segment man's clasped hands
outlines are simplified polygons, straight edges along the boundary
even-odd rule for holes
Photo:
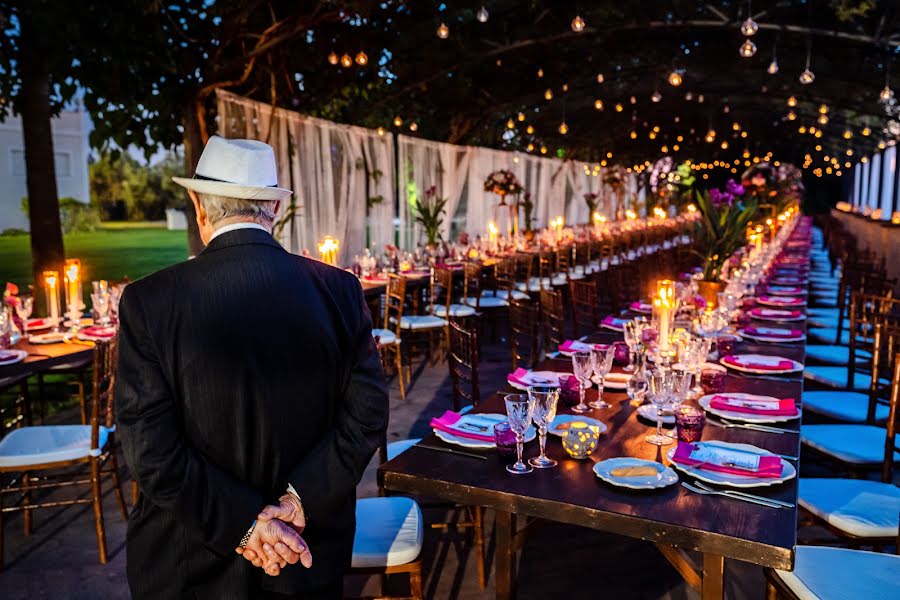
[[[306,520],[302,505],[298,497],[291,493],[287,493],[279,498],[279,505],[267,505],[259,514],[248,541],[244,548],[239,547],[234,550],[255,566],[260,567],[270,576],[277,576],[286,565],[300,563],[308,569],[312,564],[312,555],[306,543],[301,536],[306,524]]]

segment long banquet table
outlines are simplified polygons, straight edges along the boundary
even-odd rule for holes
[[[724,558],[736,559],[769,568],[793,569],[797,516],[797,478],[769,487],[753,488],[752,493],[792,503],[795,508],[770,508],[717,496],[698,495],[678,485],[651,491],[632,491],[605,484],[592,471],[593,463],[622,455],[670,463],[664,455],[670,446],[661,449],[643,441],[655,424],[642,420],[624,392],[607,390],[603,398],[614,407],[590,411],[587,415],[602,421],[608,426],[597,451],[586,461],[570,460],[557,437],[548,436],[547,455],[559,461],[558,467],[519,476],[509,475],[495,452],[487,452],[485,460],[413,446],[379,468],[379,480],[384,489],[496,510],[496,598],[504,600],[515,597],[517,535],[516,517],[530,517],[581,526],[654,542],[662,553],[704,600],[724,598]],[[799,457],[799,419],[776,424],[793,432],[782,434],[706,425],[702,439],[751,444],[788,457]],[[725,384],[726,391],[739,391],[796,399],[799,406],[803,387],[802,372],[789,375],[746,375],[729,370]],[[778,355],[804,362],[805,342],[768,344],[739,342],[734,352]],[[502,397],[506,392],[498,392],[478,405],[476,412],[505,413]],[[570,360],[550,357],[537,369],[572,372]],[[786,326],[805,330],[805,322],[751,322],[756,326]],[[702,552],[702,565],[698,566],[681,549]],[[587,341],[610,342],[610,332],[598,332]],[[538,455],[537,442],[526,444],[525,457]],[[432,433],[423,442],[430,445],[443,445]],[[588,391],[588,401],[596,398],[596,387]],[[799,470],[799,458],[790,460]],[[559,414],[572,412],[560,406]]]

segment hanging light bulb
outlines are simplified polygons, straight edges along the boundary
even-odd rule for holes
[[[699,103],[703,103],[704,101],[704,96],[703,94],[699,94],[697,98],[697,102]]]
[[[524,122],[526,117],[524,113],[520,112],[519,112],[517,116],[518,121],[523,122]]]
[[[538,78],[542,78],[544,76],[544,72],[542,68],[539,68],[537,72],[537,76]]]
[[[526,148],[527,151],[530,152],[534,151],[535,146],[534,145],[533,143],[529,143]]]
[[[366,54],[362,51],[361,51],[356,55],[355,60],[358,65],[363,66],[367,64],[368,62],[368,58]]]
[[[569,132],[569,128],[565,122],[562,122],[559,126],[558,130],[561,135],[565,135]]]
[[[508,129],[514,129],[515,127],[515,123],[513,119],[511,117],[507,122],[506,124]]]
[[[339,62],[339,58],[337,54],[333,51],[328,55],[327,59],[328,61],[331,65],[337,65]]]
[[[848,129],[844,131],[843,135],[844,139],[851,139],[852,137],[852,133],[850,129]]]
[[[792,109],[787,115],[787,119],[791,121],[796,120],[797,116],[795,112]]]
[[[597,98],[594,102],[594,108],[597,110],[603,110],[604,106],[603,101]]]
[[[545,100],[552,100],[553,96],[553,94],[552,89],[549,88],[545,91],[544,96]]]
[[[720,146],[722,150],[724,150],[728,149],[729,145],[727,141],[725,140],[723,140]]]
[[[815,79],[815,75],[808,67],[800,74],[799,79],[800,83],[804,85],[808,85],[812,83]]]
[[[657,90],[652,94],[651,98],[651,102],[657,103],[661,101],[662,97],[661,93]]]
[[[393,119],[393,124],[396,128],[401,126],[403,122],[400,116],[395,116],[394,121]]]
[[[693,95],[692,92],[689,91],[685,93],[685,99],[686,101],[690,101],[693,99]]]
[[[827,114],[829,110],[827,105],[825,104],[821,104],[818,109],[819,113],[822,114]]]
[[[615,111],[618,112],[622,112],[624,108],[622,104],[621,103],[617,103],[615,106]]]
[[[744,42],[739,48],[739,53],[741,57],[745,58],[749,58],[754,56],[757,52],[757,48],[754,42],[748,38]]]
[[[753,36],[758,30],[758,25],[749,15],[748,17],[741,26],[741,33],[746,36]]]
[[[866,126],[862,129],[861,134],[864,136],[869,136],[871,133],[871,129],[867,126]]]
[[[715,140],[716,134],[715,130],[711,129],[706,133],[705,140],[707,143],[711,143]]]
[[[584,20],[580,16],[576,16],[571,23],[571,27],[574,32],[579,33],[583,31],[586,25]]]
[[[526,133],[531,136],[534,132],[534,128],[532,125],[528,125],[526,129]]]
[[[882,102],[888,102],[894,97],[894,93],[892,89],[888,85],[884,85],[886,86],[880,91],[879,97]]]
[[[734,122],[732,126],[732,129],[735,131],[740,131],[741,127],[739,123],[738,122]]]
[[[773,58],[767,69],[768,74],[772,75],[777,74],[779,70],[779,66],[776,59]]]
[[[603,73],[598,73],[596,77],[596,80],[598,84],[601,84],[605,81]]]
[[[410,131],[414,132],[417,131],[418,127],[417,123],[416,122],[412,122],[409,126]]]
[[[796,107],[798,102],[796,98],[794,96],[790,96],[787,100],[787,105],[790,107]]]
[[[631,131],[630,134],[629,133],[631,139],[636,139],[637,137],[637,132],[635,131]]]
[[[668,77],[668,83],[674,87],[680,86],[683,82],[683,78],[681,74],[677,70],[673,70]]]
[[[546,154],[547,152],[547,147],[545,146],[541,146],[540,151],[541,154]]]
[[[341,58],[341,65],[346,68],[352,66],[353,62],[353,61],[352,57],[348,54],[344,54]]]
[[[385,133],[385,131],[383,127],[378,127],[377,129],[377,133],[379,136],[383,136]]]
[[[449,36],[449,28],[443,21],[439,26],[437,30],[437,36],[442,39],[447,39]]]
[[[489,14],[485,6],[481,6],[476,15],[477,20],[482,23],[488,22]]]
[[[823,114],[821,114],[818,119],[818,122],[823,125],[827,124],[829,120],[827,115]]]
[[[569,87],[567,83],[565,84],[563,84],[562,89],[563,92],[566,93],[568,92]]]

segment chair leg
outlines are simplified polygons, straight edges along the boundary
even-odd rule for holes
[[[22,503],[23,507],[31,506],[31,494],[28,489],[30,485],[30,476],[28,472],[24,472],[22,475],[22,484],[25,489],[22,499]],[[28,508],[24,508],[23,511],[23,521],[24,535],[29,536],[32,531],[32,510]]]
[[[100,464],[98,458],[91,458],[91,474],[92,500],[99,555],[99,561],[102,565],[107,563],[107,552],[103,516],[100,475]]]
[[[766,600],[779,600],[780,595],[777,589],[771,581],[767,581]]]
[[[124,520],[127,521],[128,517],[128,513],[121,485],[119,469],[115,447],[111,447],[110,452],[114,490],[119,507]]]
[[[43,426],[45,414],[45,394],[43,374],[38,372],[37,376],[38,392],[39,415],[40,419],[40,422]]]
[[[412,600],[422,600],[424,599],[422,587],[421,562],[418,558],[415,562],[410,565],[409,579],[410,587],[410,595]]]
[[[479,506],[473,507],[474,521],[474,546],[476,554],[477,566],[477,571],[478,581],[480,589],[485,589],[487,582],[486,580],[484,552],[484,540],[483,517],[484,509]]]
[[[401,400],[405,400],[406,394],[405,386],[403,376],[403,370],[402,353],[399,345],[394,348],[395,359],[395,363],[400,391]]]

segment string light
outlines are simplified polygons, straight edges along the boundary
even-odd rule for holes
[[[729,145],[727,141],[725,140],[723,140],[720,147],[721,147],[722,150],[724,150],[728,149]]]
[[[546,154],[547,152],[547,147],[545,146],[541,146],[540,151],[541,154]]]
[[[393,119],[393,124],[396,128],[401,126],[403,122],[400,116],[395,116],[394,121]]]
[[[615,106],[615,111],[618,112],[622,112],[624,108],[622,104],[621,103],[617,103]]]
[[[477,20],[482,23],[488,22],[489,14],[485,6],[481,6],[476,15]]]
[[[517,116],[518,121],[523,122],[525,121],[525,114],[521,112],[519,112]]]
[[[559,126],[558,130],[561,135],[565,135],[569,132],[569,128],[565,122],[562,122]]]
[[[544,76],[544,72],[542,68],[539,68],[537,72],[537,76],[538,78],[542,78]]]
[[[535,148],[533,143],[529,143],[526,148],[528,152],[532,152],[534,149]]]
[[[508,129],[514,129],[515,125],[515,123],[511,117],[507,122],[506,125]]]
[[[748,14],[748,18],[744,22],[741,27],[741,33],[746,36],[752,36],[757,33],[758,29],[758,25]]]
[[[683,77],[678,71],[674,70],[668,75],[668,83],[674,87],[680,86],[683,82]]]
[[[443,21],[439,26],[437,30],[437,36],[441,39],[447,39],[449,36],[449,28]]]
[[[596,80],[598,84],[600,84],[604,83],[605,79],[603,73],[598,73],[596,77]]]
[[[545,91],[544,96],[545,100],[552,100],[553,96],[553,94],[552,89],[549,88]]]
[[[706,133],[705,140],[707,143],[711,143],[715,140],[716,134],[715,130],[711,129]]]
[[[532,135],[534,132],[534,128],[532,125],[528,125],[526,129],[526,133],[530,135]]]
[[[352,57],[348,54],[344,54],[341,58],[341,65],[346,68],[352,66],[353,62],[353,61]]]
[[[338,55],[334,52],[332,51],[328,56],[327,58],[328,62],[332,65],[336,65],[339,63],[339,59]]]
[[[384,128],[382,127],[378,127],[377,129],[377,133],[379,136],[383,136],[385,132]]]
[[[790,107],[796,107],[798,102],[796,98],[792,95],[787,100],[787,105]]]
[[[356,55],[355,60],[358,65],[363,66],[367,64],[368,62],[368,58],[366,54],[362,51],[361,51]]]
[[[779,66],[777,62],[777,59],[773,58],[773,59],[767,68],[767,73],[771,75],[776,75],[779,71]]]
[[[652,94],[651,98],[651,102],[657,103],[661,101],[662,97],[661,93],[657,90]]]
[[[829,120],[826,114],[821,114],[818,119],[818,122],[823,125],[827,124]]]
[[[894,97],[894,93],[892,89],[888,85],[884,85],[886,86],[880,91],[879,97],[882,102],[888,102]]]
[[[821,104],[818,109],[819,113],[822,114],[827,114],[829,110],[826,104]]]
[[[602,101],[603,100],[598,99],[597,98],[594,102],[594,108],[599,111],[604,109],[604,105]]]
[[[800,74],[799,79],[800,83],[804,85],[808,85],[812,83],[815,79],[815,75],[808,67]]]
[[[797,116],[795,112],[792,109],[787,115],[787,119],[791,121],[796,120]]]
[[[636,139],[637,137],[637,132],[635,131],[631,131],[630,134],[630,138],[632,139]]]
[[[756,54],[757,50],[757,46],[753,41],[748,38],[744,42],[740,47],[739,52],[740,56],[744,58],[751,58]]]
[[[417,123],[416,122],[412,122],[409,126],[410,131],[414,132],[417,131],[418,127]]]
[[[584,30],[586,25],[584,20],[580,16],[576,16],[571,23],[571,27],[574,32],[579,33]]]

